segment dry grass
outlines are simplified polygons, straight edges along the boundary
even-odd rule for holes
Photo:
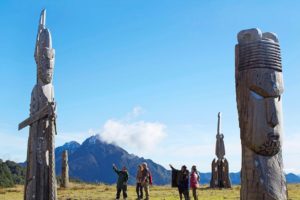
[[[64,189],[58,188],[58,194],[59,200],[114,200],[116,190],[115,186],[104,185],[82,184],[72,184],[70,188]],[[199,200],[235,200],[239,199],[239,186],[235,186],[231,189],[217,190],[219,189],[213,190],[206,187],[208,186],[203,186],[198,190]],[[168,186],[154,186],[150,188],[151,200],[178,200],[178,194],[176,188],[171,188]],[[0,188],[0,200],[19,200],[23,199],[23,186],[16,186],[18,187],[3,189]],[[289,194],[289,200],[300,200],[300,184],[288,184]],[[128,200],[136,200],[135,189],[133,186],[130,186],[128,193],[129,197]]]

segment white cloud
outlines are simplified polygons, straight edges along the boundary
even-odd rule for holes
[[[132,111],[127,114],[126,119],[127,120],[131,120],[136,118],[143,114],[145,112],[143,108],[139,106],[135,106]]]
[[[139,106],[135,106],[137,107],[134,107],[133,112],[136,116],[138,116],[144,112],[143,108]]]
[[[108,120],[104,125],[103,130],[100,135],[101,139],[109,143],[114,143],[120,146],[125,147],[136,148],[143,151],[148,151],[152,149],[166,137],[165,126],[164,124],[155,122],[146,122],[142,121],[134,122],[127,122],[115,120]]]
[[[104,125],[100,134],[101,139],[109,143],[114,143],[122,147],[136,149],[142,151],[149,151],[156,147],[167,135],[166,131],[166,127],[164,124],[157,122],[133,121],[132,120],[140,115],[145,111],[140,107],[135,107],[125,118],[125,120],[117,120],[111,119],[106,121]]]

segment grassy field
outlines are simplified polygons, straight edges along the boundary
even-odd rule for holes
[[[58,196],[59,200],[113,200],[115,196],[116,191],[115,186],[103,185],[81,184],[72,184],[70,188],[66,189],[58,189]],[[231,189],[217,190],[208,189],[207,186],[203,186],[198,190],[199,200],[226,200],[235,200],[239,199],[239,186],[235,186]],[[178,194],[176,188],[171,188],[168,186],[152,186],[150,190],[151,200],[178,200]],[[18,186],[13,188],[0,189],[0,200],[23,200],[23,186]],[[289,194],[289,200],[300,200],[300,184],[288,184]],[[128,200],[135,200],[136,198],[134,187],[130,185],[128,193]]]

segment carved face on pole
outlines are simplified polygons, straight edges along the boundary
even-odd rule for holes
[[[39,79],[45,84],[48,84],[52,82],[54,67],[55,50],[52,47],[51,35],[48,29],[42,29],[39,36],[38,46],[37,55],[38,75]]]
[[[282,124],[282,107],[281,96],[283,92],[282,65],[281,65],[280,49],[277,37],[274,33],[263,33],[258,29],[248,29],[250,30],[241,31],[238,35],[238,39],[239,43],[236,47],[236,88],[238,109],[242,143],[256,153],[265,156],[272,156],[277,154],[281,150]]]

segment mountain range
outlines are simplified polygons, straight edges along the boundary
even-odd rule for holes
[[[129,184],[135,184],[135,177],[138,165],[144,162],[147,163],[153,177],[153,183],[157,185],[163,185],[170,184],[171,180],[171,171],[166,169],[161,165],[156,163],[150,159],[146,159],[129,153],[120,147],[114,144],[109,144],[101,140],[98,134],[85,140],[81,145],[75,141],[69,142],[55,149],[56,161],[56,172],[59,176],[61,173],[61,155],[64,150],[68,150],[69,156],[69,169],[70,177],[72,178],[81,180],[85,182],[98,183],[103,183],[112,184],[116,182],[117,176],[112,169],[112,164],[115,163],[120,168],[125,165],[128,169],[129,175]],[[292,173],[290,173],[285,175],[288,183],[300,183],[300,177]],[[200,181],[201,184],[209,184],[211,177],[211,173],[200,173],[201,180]],[[240,184],[240,172],[230,173],[232,184]]]
[[[161,185],[169,184],[170,182],[171,172],[167,170],[162,166],[156,163],[149,159],[145,159],[129,153],[123,149],[116,145],[107,143],[102,141],[98,135],[89,138],[84,141],[81,145],[78,143],[73,141],[66,144],[60,147],[56,148],[55,152],[56,158],[56,171],[59,176],[61,173],[61,155],[64,150],[68,150],[69,156],[69,171],[70,177],[81,180],[87,182],[91,182],[106,183],[111,184],[115,183],[117,176],[112,169],[112,165],[113,163],[120,168],[125,165],[128,169],[129,175],[129,184],[135,184],[135,177],[138,165],[144,162],[148,163],[148,166],[151,171],[153,178],[154,184]]]

